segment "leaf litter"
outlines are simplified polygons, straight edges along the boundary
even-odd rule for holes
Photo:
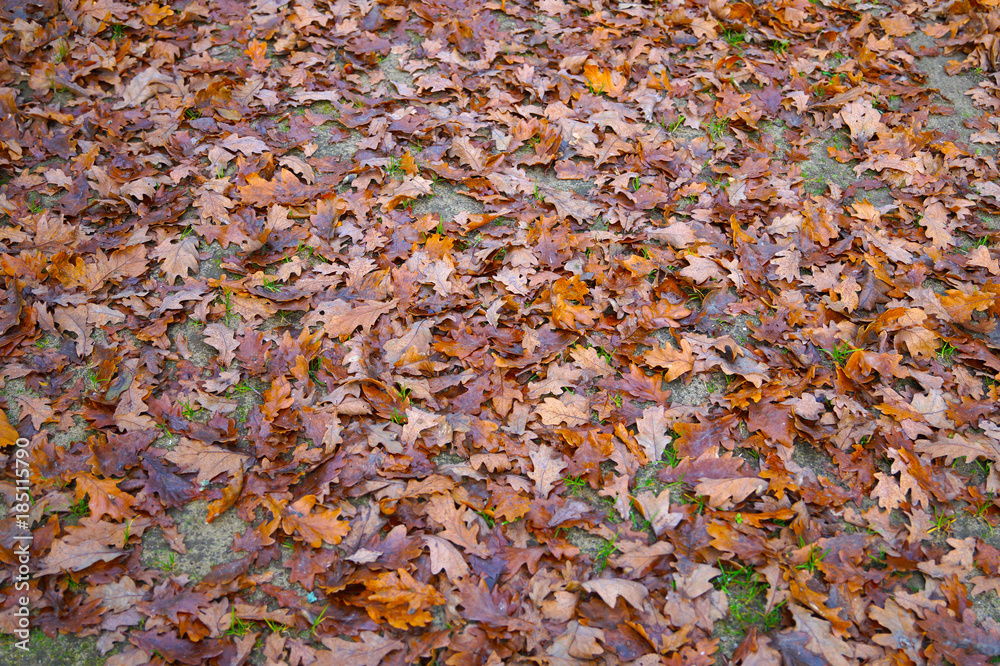
[[[992,3],[683,2],[606,5],[596,2],[294,2],[53,3],[0,7],[8,26],[0,75],[0,226],[3,497],[14,500],[14,439],[30,440],[34,574],[29,591],[32,626],[48,635],[94,636],[107,663],[296,663],[977,664],[1000,656],[997,605],[1000,435],[997,229],[998,18]],[[178,572],[174,558],[224,514],[243,525],[203,576]],[[16,627],[12,566],[1,577],[0,629]],[[0,518],[0,559],[13,566],[16,520]],[[830,180],[811,170],[815,152],[853,177]],[[969,80],[965,100],[931,82]],[[206,522],[183,526],[177,519],[195,505]],[[171,554],[150,555],[153,533]]]

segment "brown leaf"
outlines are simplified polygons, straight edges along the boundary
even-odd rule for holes
[[[719,266],[714,260],[693,255],[688,255],[683,258],[690,264],[680,270],[679,274],[692,280],[697,283],[702,283],[710,280],[721,279],[723,275]]]
[[[235,134],[230,134],[220,144],[228,150],[240,152],[248,156],[255,154],[266,152],[268,148],[266,144],[258,138],[246,136],[241,138]]]
[[[569,663],[580,663],[580,660],[591,660],[604,652],[604,648],[599,643],[605,639],[605,633],[601,629],[584,625],[573,619],[561,635],[556,638],[548,648],[546,653],[553,657],[565,660]]]
[[[421,583],[413,578],[405,569],[381,573],[375,580],[367,580],[363,583],[369,592],[362,605],[375,622],[387,622],[392,626],[399,629],[426,626],[434,619],[428,609],[445,602],[444,597],[431,585]]]
[[[118,489],[115,479],[101,479],[85,473],[81,473],[74,476],[76,483],[75,496],[78,501],[89,496],[88,507],[92,518],[96,520],[107,514],[114,521],[121,521],[134,516],[132,508],[136,501],[134,497]]]
[[[868,616],[885,628],[890,630],[890,634],[877,634],[872,637],[873,642],[886,647],[905,652],[913,662],[918,663],[922,660],[919,655],[920,644],[913,639],[919,635],[915,622],[914,616],[908,611],[899,606],[892,598],[885,600],[884,609],[874,606],[869,608]]]
[[[433,194],[433,181],[419,176],[405,176],[401,182],[378,199],[378,203],[388,212],[393,210],[404,202]]]
[[[110,562],[125,554],[122,550],[110,547],[97,541],[89,540],[77,541],[73,543],[68,543],[64,540],[58,540],[53,543],[50,553],[42,559],[39,570],[36,575],[41,576],[70,571],[81,571],[98,562]]]
[[[665,381],[670,382],[691,371],[694,366],[694,355],[690,345],[686,339],[682,338],[679,340],[680,350],[670,345],[662,347],[656,347],[644,353],[644,359],[649,366],[666,368]]]
[[[247,185],[238,187],[241,198],[247,203],[257,207],[265,208],[275,204],[287,204],[298,205],[313,197],[320,191],[317,186],[304,185],[290,170],[283,168],[275,178],[269,181],[264,179],[254,172],[246,178]]]
[[[153,67],[148,67],[141,72],[134,76],[122,92],[122,100],[112,107],[117,110],[129,107],[135,107],[155,96],[157,92],[165,89],[176,88],[175,80]]]
[[[971,249],[968,254],[969,260],[968,265],[971,266],[986,268],[991,275],[1000,275],[1000,260],[993,258],[992,254],[990,249],[984,246],[976,246]]]
[[[0,449],[13,446],[20,437],[19,433],[11,426],[4,411],[0,410]]]
[[[324,542],[335,546],[350,530],[350,524],[346,521],[336,520],[342,511],[338,508],[333,510],[321,508],[313,514],[313,508],[317,501],[315,496],[307,495],[289,505],[286,499],[275,501],[268,497],[265,502],[275,518],[267,526],[269,530],[268,535],[272,532],[279,522],[285,534],[291,535],[296,534],[313,548],[320,548]]]
[[[668,531],[678,526],[685,514],[670,511],[670,489],[666,488],[657,495],[647,491],[637,494],[635,500],[643,516],[650,524],[656,536],[661,537]]]
[[[459,158],[461,163],[473,169],[476,173],[480,173],[484,171],[486,163],[482,150],[474,145],[468,137],[457,137],[453,139],[450,151]]]
[[[953,244],[954,239],[949,230],[949,223],[947,210],[941,202],[935,201],[925,208],[924,214],[918,221],[920,225],[924,227],[927,235],[931,240],[935,247],[943,249]]]
[[[854,658],[854,651],[850,645],[832,634],[830,622],[815,617],[807,609],[793,603],[787,606],[793,616],[796,630],[809,636],[805,646],[808,650],[817,655],[822,655],[830,666],[853,666],[857,663]]]

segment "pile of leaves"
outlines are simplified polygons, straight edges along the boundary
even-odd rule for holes
[[[108,664],[236,664],[262,658],[273,664],[511,663],[978,664],[1000,654],[1000,627],[991,613],[1000,586],[998,524],[1000,255],[987,216],[1000,213],[998,78],[984,75],[970,96],[978,112],[939,130],[933,121],[956,111],[926,80],[919,57],[952,54],[951,73],[995,67],[996,12],[975,3],[708,2],[275,0],[159,3],[37,0],[0,6],[0,136],[3,405],[0,494],[13,501],[15,438],[31,440],[32,532],[31,626],[49,635],[95,636]],[[152,564],[144,551],[154,533],[183,555],[187,537],[176,518],[196,503],[207,504],[207,523],[233,513],[245,523],[225,561],[200,578]],[[16,521],[0,519],[0,629],[13,632]],[[853,174],[841,185],[805,168],[817,153]]]

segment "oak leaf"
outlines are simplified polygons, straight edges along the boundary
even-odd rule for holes
[[[876,644],[905,652],[915,664],[921,661],[919,654],[920,643],[913,638],[920,635],[915,623],[915,618],[911,613],[897,604],[892,598],[885,600],[884,608],[873,606],[868,609],[868,616],[891,632],[887,634],[876,634],[871,638]]]
[[[763,493],[768,487],[768,483],[762,479],[751,477],[743,477],[730,479],[707,479],[702,481],[695,486],[695,494],[710,496],[709,504],[714,508],[723,508],[738,504],[754,493]]]
[[[925,232],[936,248],[943,249],[953,244],[954,238],[949,230],[948,211],[940,201],[936,201],[925,208],[923,216],[918,220],[919,224],[925,228]]]
[[[854,657],[854,650],[849,644],[832,634],[830,622],[815,617],[806,609],[792,602],[788,607],[794,618],[796,631],[804,633],[808,638],[804,646],[815,655],[821,655],[830,666],[852,666],[857,663]]]
[[[546,652],[551,656],[567,663],[577,664],[584,660],[588,662],[605,652],[600,642],[605,640],[605,632],[601,629],[582,624],[576,620],[572,620],[561,635],[556,638],[548,648]]]
[[[427,505],[427,514],[429,518],[444,528],[437,536],[441,537],[465,549],[469,554],[484,558],[489,557],[490,551],[486,546],[478,541],[479,526],[474,523],[470,526],[466,521],[470,511],[465,507],[456,508],[455,503],[451,496],[439,493],[432,496]]]
[[[241,137],[235,134],[229,134],[221,143],[222,146],[231,151],[237,151],[242,153],[247,156],[268,151],[268,146],[258,138],[249,136]]]
[[[941,437],[933,441],[925,439],[918,440],[914,445],[914,450],[920,453],[928,453],[932,459],[944,457],[946,464],[951,465],[957,458],[965,458],[966,463],[971,463],[980,457],[995,462],[1000,462],[1000,443],[993,439],[970,434],[966,436],[958,433],[950,433],[947,438]]]
[[[655,535],[659,537],[668,531],[678,526],[686,514],[670,511],[670,489],[666,488],[657,495],[647,491],[638,493],[635,499],[638,508],[641,512],[643,517],[648,521]]]
[[[82,500],[89,495],[88,506],[92,518],[96,520],[107,514],[114,521],[122,521],[133,516],[132,506],[136,503],[135,497],[119,489],[115,480],[111,479],[98,478],[86,473],[81,473],[74,476],[76,483],[75,496],[77,500]]]
[[[267,42],[262,40],[253,39],[248,42],[248,45],[244,52],[251,60],[251,68],[258,72],[263,72],[269,67],[271,60],[266,58],[267,46]]]
[[[147,250],[142,246],[137,244],[118,250],[107,256],[99,249],[96,255],[96,262],[85,278],[88,291],[95,291],[108,282],[117,281],[124,277],[140,277],[148,270]]]
[[[424,540],[430,550],[430,568],[432,573],[446,572],[450,580],[455,581],[469,575],[470,569],[461,553],[448,541],[436,535],[424,535]]]
[[[392,211],[404,202],[433,194],[433,181],[419,176],[404,176],[403,180],[389,190],[382,196],[378,198],[378,204],[382,206],[385,211]]]
[[[112,107],[117,110],[129,107],[135,107],[154,96],[162,89],[177,88],[174,79],[153,67],[148,67],[133,78],[122,92],[122,100]]]
[[[680,275],[690,278],[697,283],[701,283],[709,280],[720,279],[723,275],[719,266],[716,262],[710,259],[693,255],[688,255],[683,258],[690,264],[679,271]]]
[[[110,562],[123,555],[125,551],[111,547],[94,540],[85,540],[69,543],[65,540],[58,540],[53,543],[50,551],[41,561],[39,570],[36,575],[41,576],[70,571],[81,571],[98,562]]]
[[[369,593],[364,601],[364,607],[374,622],[387,622],[397,629],[426,626],[434,619],[429,611],[431,607],[446,603],[444,598],[433,586],[416,581],[404,568],[380,574],[375,580],[366,580],[364,584]]]
[[[222,364],[228,367],[232,363],[235,358],[235,351],[239,346],[240,342],[236,340],[232,329],[220,323],[213,323],[205,326],[204,331],[204,342],[219,351]]]
[[[546,398],[536,409],[536,413],[541,419],[544,425],[554,426],[564,422],[570,427],[578,427],[590,421],[589,401],[586,397],[572,394],[564,394],[559,399],[553,398]]]
[[[473,169],[477,174],[483,172],[486,166],[486,161],[482,149],[474,145],[468,137],[461,136],[453,139],[450,150],[454,155],[458,157],[461,163]]]
[[[564,388],[574,386],[580,379],[583,373],[581,370],[568,365],[553,364],[548,366],[545,379],[528,383],[528,398],[536,399],[546,394],[561,395]]]
[[[181,239],[176,244],[165,240],[150,252],[150,258],[161,260],[161,268],[166,276],[169,284],[174,284],[177,278],[183,278],[192,272],[197,272],[199,264],[199,253],[197,249],[197,240],[195,236],[189,236]]]
[[[5,412],[0,409],[0,448],[6,448],[15,444],[20,437],[19,433],[13,428],[9,422]]]
[[[665,381],[670,382],[687,373],[693,369],[695,360],[693,351],[689,343],[685,338],[679,339],[680,349],[677,349],[670,345],[654,348],[644,353],[644,359],[648,365],[667,369],[664,375]]]
[[[379,666],[385,662],[388,655],[398,650],[404,650],[408,647],[402,640],[389,638],[370,631],[361,631],[359,635],[360,641],[351,641],[338,638],[324,638],[320,641],[329,650],[316,652],[314,665],[319,666]]]
[[[970,250],[968,254],[969,260],[968,265],[971,266],[986,268],[991,275],[1000,275],[1000,260],[993,258],[990,249],[984,246],[976,246]]]
[[[887,474],[878,471],[874,475],[878,482],[869,495],[876,499],[881,508],[891,511],[897,508],[901,502],[905,501],[906,492],[902,490],[898,482],[893,475]]]
[[[270,535],[280,522],[283,531],[289,535],[296,534],[313,548],[320,548],[324,542],[335,546],[350,530],[350,524],[346,521],[337,520],[342,510],[321,508],[313,512],[317,499],[312,495],[307,495],[291,504],[286,500],[276,501],[269,497],[264,501],[273,515],[272,521],[264,526],[265,534]]]
[[[561,477],[561,471],[569,465],[551,446],[543,445],[529,453],[533,466],[533,470],[526,473],[535,483],[535,496],[541,498],[547,498],[556,483]]]
[[[673,439],[668,433],[668,421],[665,408],[661,405],[645,408],[642,416],[636,422],[638,430],[636,440],[642,448],[650,462],[656,462],[660,461],[664,453],[671,444]]]
[[[243,200],[250,205],[263,208],[276,204],[301,204],[319,192],[317,187],[304,184],[288,169],[283,168],[271,181],[266,180],[256,173],[251,173],[246,179],[246,185],[237,188]]]
[[[380,316],[393,310],[398,303],[398,299],[394,299],[385,302],[375,301],[362,301],[353,307],[349,302],[341,300],[327,301],[319,304],[315,307],[308,324],[314,321],[323,321],[324,332],[330,337],[343,339],[350,336],[359,328],[367,333]]]
[[[841,119],[850,129],[851,136],[858,145],[864,145],[880,127],[881,113],[874,108],[869,101],[859,99],[845,105],[840,112]]]
[[[244,466],[248,459],[246,455],[228,450],[220,447],[185,438],[181,438],[179,443],[164,455],[166,459],[176,464],[184,471],[197,471],[196,483],[203,486],[222,474],[227,473],[231,478],[235,478],[241,474]]]
[[[595,579],[583,583],[582,587],[587,591],[593,594],[597,594],[610,608],[614,609],[618,598],[621,597],[636,609],[641,609],[645,600],[649,595],[648,589],[640,583],[622,579]]]

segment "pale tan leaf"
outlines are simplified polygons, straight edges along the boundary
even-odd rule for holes
[[[188,236],[175,243],[164,241],[150,252],[150,257],[161,260],[161,267],[166,276],[169,284],[173,285],[178,277],[183,278],[192,272],[197,272],[199,263],[199,254],[197,248],[197,238],[193,236]]]
[[[669,428],[665,408],[660,405],[645,408],[642,416],[636,422],[638,430],[636,440],[645,452],[650,462],[660,462],[664,452],[672,442],[672,438],[668,433]]]
[[[647,588],[639,582],[620,579],[597,579],[583,583],[582,587],[588,592],[599,595],[610,608],[614,609],[618,598],[621,597],[636,609],[641,609],[643,602],[649,595]]]
[[[845,105],[840,112],[841,118],[850,129],[851,137],[860,145],[865,144],[874,134],[880,126],[881,113],[874,108],[869,101],[858,99]]]
[[[575,386],[583,374],[582,370],[569,365],[562,365],[555,363],[548,366],[545,379],[534,382],[528,383],[528,397],[533,400],[547,394],[561,395],[564,388]]]
[[[234,134],[230,134],[220,143],[223,147],[231,151],[238,151],[248,156],[265,152],[268,150],[267,145],[260,139],[253,137],[241,137]]]
[[[768,487],[768,483],[762,479],[750,477],[742,477],[731,479],[707,479],[702,481],[695,486],[695,494],[710,496],[709,505],[715,508],[730,507],[743,501],[750,495],[756,493],[763,493]]]
[[[543,424],[553,426],[565,423],[570,427],[578,427],[590,421],[589,402],[587,397],[570,394],[564,394],[559,399],[553,398],[547,398],[537,406],[535,413],[541,418]]]
[[[473,523],[471,527],[464,521],[469,509],[462,507],[457,509],[451,495],[435,494],[427,504],[427,516],[444,528],[437,536],[441,537],[463,548],[471,555],[483,558],[489,557],[491,551],[483,544],[478,542],[479,525]]]
[[[810,611],[797,604],[792,603],[788,605],[795,621],[795,629],[805,633],[809,638],[805,645],[808,650],[825,660],[831,666],[853,666],[857,663],[854,657],[854,651],[850,644],[832,634],[830,622],[813,616]]]
[[[438,573],[445,571],[449,579],[453,582],[468,576],[470,572],[469,567],[461,553],[449,541],[434,535],[424,535],[424,540],[430,550],[430,568],[432,573]]]
[[[991,275],[1000,275],[1000,261],[992,257],[990,249],[983,246],[976,246],[970,250],[968,254],[969,260],[968,265],[986,268]]]
[[[324,322],[324,330],[327,335],[333,338],[345,338],[351,336],[359,327],[367,333],[380,316],[393,310],[398,303],[398,299],[393,299],[385,302],[377,301],[361,301],[353,306],[347,301],[341,300],[329,301],[319,304],[314,308],[312,321],[319,321]]]
[[[695,282],[700,283],[714,279],[720,279],[723,275],[719,266],[714,260],[693,255],[684,256],[689,265],[681,269],[679,272],[682,276],[690,278]]]
[[[174,80],[154,67],[148,67],[135,76],[134,76],[122,92],[122,100],[113,107],[116,110],[128,107],[135,107],[156,95],[158,91],[176,87]]]
[[[218,323],[215,323],[205,326],[204,333],[204,343],[219,351],[222,364],[228,367],[232,363],[235,358],[235,351],[239,346],[240,343],[236,340],[233,330],[222,324]]]
[[[589,663],[593,658],[603,653],[604,649],[600,643],[606,637],[603,630],[581,624],[576,620],[572,620],[561,635],[557,637],[547,649],[547,653],[555,658],[567,660],[563,663],[577,664],[582,662],[578,660],[585,660]]]
[[[547,498],[556,483],[561,477],[561,473],[568,465],[560,454],[548,445],[543,445],[529,453],[534,468],[526,474],[535,482],[535,496],[541,498]]]
[[[243,467],[248,459],[246,455],[195,440],[182,438],[178,444],[164,455],[165,458],[176,464],[185,472],[197,471],[196,483],[202,485],[206,484],[225,472],[234,478],[243,471]]]
[[[936,248],[942,249],[951,245],[954,243],[954,238],[949,230],[948,211],[941,202],[936,201],[925,208],[924,215],[918,220],[919,224],[925,228],[925,232]]]

